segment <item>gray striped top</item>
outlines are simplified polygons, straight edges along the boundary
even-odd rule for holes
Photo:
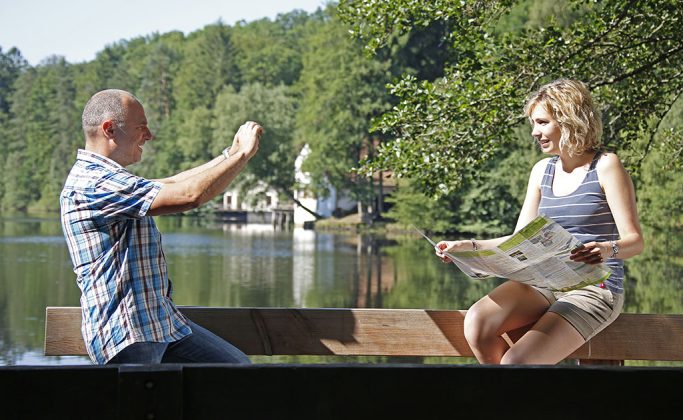
[[[552,157],[546,167],[541,184],[541,198],[538,213],[554,220],[583,243],[594,241],[601,242],[615,240],[619,238],[618,230],[604,192],[599,183],[596,166],[601,154],[597,152],[583,181],[575,191],[567,195],[557,196],[553,194],[552,188],[558,156]],[[623,281],[624,275],[623,260],[617,259],[608,259],[606,263],[612,271],[612,275],[604,283],[607,288],[615,293],[623,293]]]

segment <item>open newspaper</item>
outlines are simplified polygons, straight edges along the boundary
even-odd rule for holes
[[[530,285],[555,291],[567,291],[602,282],[610,276],[611,270],[604,264],[594,265],[576,262],[570,259],[571,250],[582,246],[581,242],[554,221],[544,216],[539,216],[496,248],[484,250],[444,253],[461,270],[471,278],[479,279],[493,277],[507,278]],[[436,243],[416,228],[420,234],[424,237],[436,248]]]

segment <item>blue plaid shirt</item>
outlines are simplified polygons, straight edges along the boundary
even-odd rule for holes
[[[62,226],[81,292],[82,332],[89,355],[97,364],[104,364],[128,345],[137,342],[173,342],[191,333],[186,320],[171,301],[172,287],[167,274],[167,268],[161,242],[161,236],[152,217],[146,215],[162,184],[133,175],[117,163],[101,155],[85,150],[79,150],[76,161],[67,179],[60,197]]]

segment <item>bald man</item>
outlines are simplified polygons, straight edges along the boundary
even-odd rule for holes
[[[86,148],[78,150],[77,159],[66,181],[60,196],[62,226],[81,292],[82,332],[90,358],[97,364],[124,363],[250,363],[249,358],[234,346],[183,316],[172,301],[172,288],[161,243],[161,236],[151,216],[177,213],[201,206],[223,191],[241,171],[258,150],[262,128],[256,122],[247,122],[240,127],[231,145],[223,150],[221,155],[204,164],[165,179],[150,180],[133,175],[126,167],[141,160],[146,143],[153,140],[143,106],[137,98],[127,91],[109,89],[94,94],[84,107],[82,120]]]

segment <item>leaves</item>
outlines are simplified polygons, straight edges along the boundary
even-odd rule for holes
[[[682,70],[683,66],[683,8],[675,0],[643,1],[605,1],[597,5],[582,1],[565,2],[574,10],[577,20],[558,27],[552,20],[515,32],[500,33],[501,23],[515,1],[383,1],[360,0],[340,2],[341,14],[353,27],[352,33],[366,42],[371,52],[386,44],[394,31],[403,32],[438,21],[446,23],[451,31],[447,38],[453,50],[442,79],[432,82],[417,79],[409,75],[391,86],[391,92],[401,100],[392,110],[377,120],[376,127],[396,139],[384,146],[374,160],[365,161],[362,169],[367,173],[382,169],[390,169],[419,183],[427,193],[438,196],[452,193],[473,176],[510,141],[514,128],[524,121],[521,117],[524,97],[542,83],[558,77],[576,78],[586,82],[604,108],[605,124],[605,144],[618,151],[634,147],[634,139],[646,130],[651,121],[661,119],[683,88]],[[632,168],[639,163],[637,153],[626,164]],[[648,150],[640,150],[640,157]]]
[[[368,185],[363,178],[353,178],[350,169],[356,165],[363,153],[368,153],[368,147],[372,142],[370,135],[370,120],[390,107],[384,85],[389,81],[388,63],[366,57],[361,47],[347,36],[346,29],[336,18],[326,22],[311,22],[310,34],[306,39],[303,57],[303,70],[297,87],[302,95],[301,107],[297,117],[297,139],[302,147],[304,142],[310,145],[311,152],[304,164],[304,170],[310,173],[313,181],[312,188],[323,195],[330,184],[338,189],[347,188],[360,199],[366,194]]]

